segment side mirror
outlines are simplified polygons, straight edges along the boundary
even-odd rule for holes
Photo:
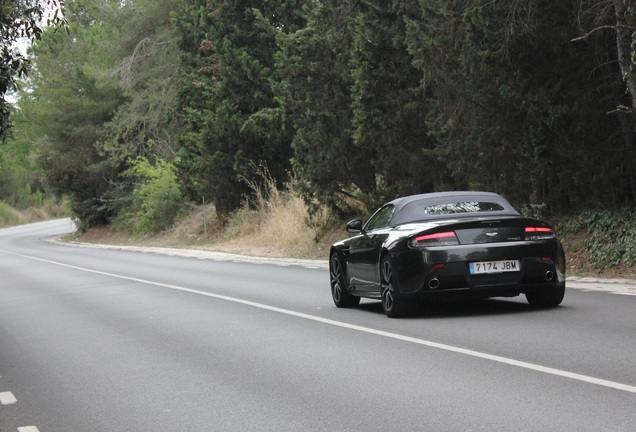
[[[362,221],[358,220],[353,220],[349,222],[348,222],[346,226],[346,231],[350,233],[360,233],[362,230],[363,224],[362,226]]]

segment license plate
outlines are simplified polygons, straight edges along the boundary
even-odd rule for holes
[[[476,262],[469,263],[470,270],[470,274],[488,274],[506,272],[511,272],[520,271],[520,264],[519,260],[502,260],[498,261],[494,261]]]

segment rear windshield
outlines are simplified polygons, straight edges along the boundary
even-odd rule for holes
[[[421,210],[422,214],[429,215],[442,215],[462,213],[492,212],[495,211],[503,211],[504,209],[500,204],[491,202],[459,202],[455,203],[448,203],[424,206]],[[405,209],[409,206],[408,204]]]
[[[419,221],[453,215],[462,216],[494,214],[510,214],[514,215],[518,214],[515,210],[510,207],[505,206],[505,204],[491,201],[470,201],[468,200],[456,202],[432,202],[426,199],[411,202],[403,206],[394,216],[392,223],[393,226],[411,222]]]

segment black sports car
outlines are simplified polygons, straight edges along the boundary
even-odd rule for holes
[[[396,199],[379,208],[364,225],[359,219],[347,223],[347,231],[356,235],[332,245],[330,253],[330,281],[333,300],[337,307],[352,307],[358,305],[361,297],[380,299],[386,316],[395,317],[403,315],[411,302],[436,296],[514,297],[523,293],[531,305],[542,307],[554,307],[562,302],[565,291],[565,254],[553,228],[545,222],[521,216],[501,195],[485,192],[447,192],[416,195]]]

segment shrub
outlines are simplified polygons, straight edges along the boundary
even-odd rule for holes
[[[313,214],[309,212],[308,205],[299,192],[294,189],[294,182],[287,183],[283,190],[277,189],[277,183],[265,165],[251,165],[255,176],[251,179],[242,178],[251,191],[250,195],[244,198],[243,206],[231,214],[226,224],[222,237],[223,241],[232,245],[234,251],[251,254],[267,253],[273,256],[314,257],[319,248],[318,240],[324,233],[320,228],[330,217],[330,213],[324,206]]]
[[[160,160],[153,166],[144,156],[129,161],[132,168],[132,172],[136,180],[136,185],[133,191],[129,210],[119,216],[117,221],[121,225],[131,227],[135,233],[143,234],[160,232],[171,227],[180,213],[183,203],[183,198],[175,172],[174,164]],[[122,222],[122,217],[130,220]]]
[[[576,247],[583,248],[588,252],[589,262],[597,271],[622,266],[630,267],[636,265],[636,223],[633,217],[635,207],[624,207],[616,210],[588,210],[582,213],[577,217],[558,227],[564,234],[574,234],[578,233],[585,239]]]
[[[622,264],[630,266],[636,263],[636,225],[633,220],[634,208],[625,208],[614,211],[589,211],[584,214],[586,230],[590,236],[585,242],[585,246],[590,250],[590,260],[596,268],[616,267]]]

